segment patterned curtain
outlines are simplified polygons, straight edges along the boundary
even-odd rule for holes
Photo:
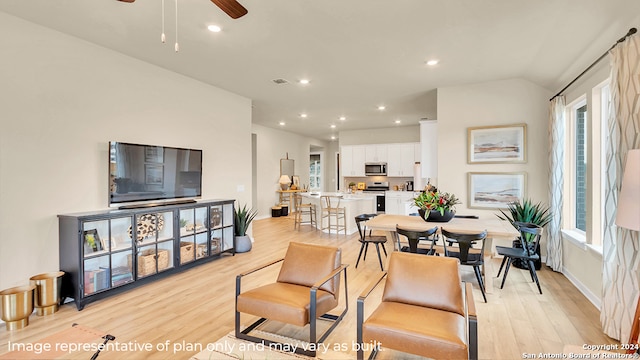
[[[561,231],[563,199],[564,148],[565,132],[565,100],[564,96],[557,96],[550,102],[549,123],[549,137],[550,141],[549,158],[549,201],[551,212],[553,216],[550,223],[547,226],[547,253],[546,264],[551,267],[554,271],[561,271],[562,267],[562,242]]]
[[[611,111],[608,122],[608,138],[606,142],[606,168],[603,252],[603,293],[601,313],[601,322],[604,332],[610,337],[626,342],[629,338],[634,313],[640,291],[640,245],[639,232],[615,227],[617,200],[621,185],[623,166],[628,150],[640,148],[640,36],[635,34],[611,50]]]

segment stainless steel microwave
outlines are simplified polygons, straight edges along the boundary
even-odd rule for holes
[[[370,176],[386,176],[387,174],[387,163],[365,163],[365,175]]]

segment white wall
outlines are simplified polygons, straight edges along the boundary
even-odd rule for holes
[[[271,207],[277,204],[279,200],[277,190],[281,188],[278,182],[280,176],[280,159],[286,158],[287,154],[289,159],[295,160],[295,174],[300,176],[300,184],[309,186],[309,155],[311,146],[318,146],[324,148],[326,155],[329,144],[323,141],[298,135],[281,130],[254,124],[251,131],[257,138],[256,160],[257,166],[257,174],[256,174],[258,201],[254,206],[258,211],[258,218],[271,217]]]
[[[339,146],[350,145],[375,144],[397,143],[416,142],[420,142],[420,134],[419,125],[413,125],[409,126],[401,126],[385,128],[360,130],[340,131],[339,134]]]
[[[495,218],[496,210],[469,209],[467,176],[469,172],[527,172],[526,196],[537,202],[548,203],[548,137],[547,133],[548,115],[548,99],[552,96],[551,92],[525,80],[519,79],[506,80],[443,88],[438,88],[438,176],[437,183],[439,190],[456,194],[463,203],[455,207],[459,214],[474,214],[484,218]],[[467,127],[515,124],[527,123],[527,162],[523,164],[467,164]]]
[[[244,203],[251,200],[251,105],[250,100],[94,45],[0,13],[0,33],[5,34],[0,62],[0,107],[1,111],[0,154],[0,289],[28,283],[29,277],[44,272],[58,270],[58,214],[107,208],[108,172],[108,140],[114,140],[138,143],[197,148],[203,150],[203,199],[220,198],[235,198]],[[236,192],[238,184],[247,190],[241,193]]]

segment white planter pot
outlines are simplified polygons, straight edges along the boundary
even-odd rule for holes
[[[252,245],[251,238],[248,236],[235,236],[235,252],[240,253],[248,252],[252,249]]]

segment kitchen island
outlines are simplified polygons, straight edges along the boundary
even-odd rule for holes
[[[325,205],[322,201],[321,196],[325,195],[334,196],[342,196],[340,203],[340,207],[345,207],[346,234],[352,234],[358,231],[355,221],[355,216],[362,214],[372,214],[376,213],[376,196],[364,193],[358,193],[352,194],[333,192],[309,192],[307,193],[301,193],[303,203],[310,203],[316,205],[317,217],[316,225],[319,230],[327,226],[327,219],[322,219],[322,209]],[[325,228],[324,232],[329,232]]]

